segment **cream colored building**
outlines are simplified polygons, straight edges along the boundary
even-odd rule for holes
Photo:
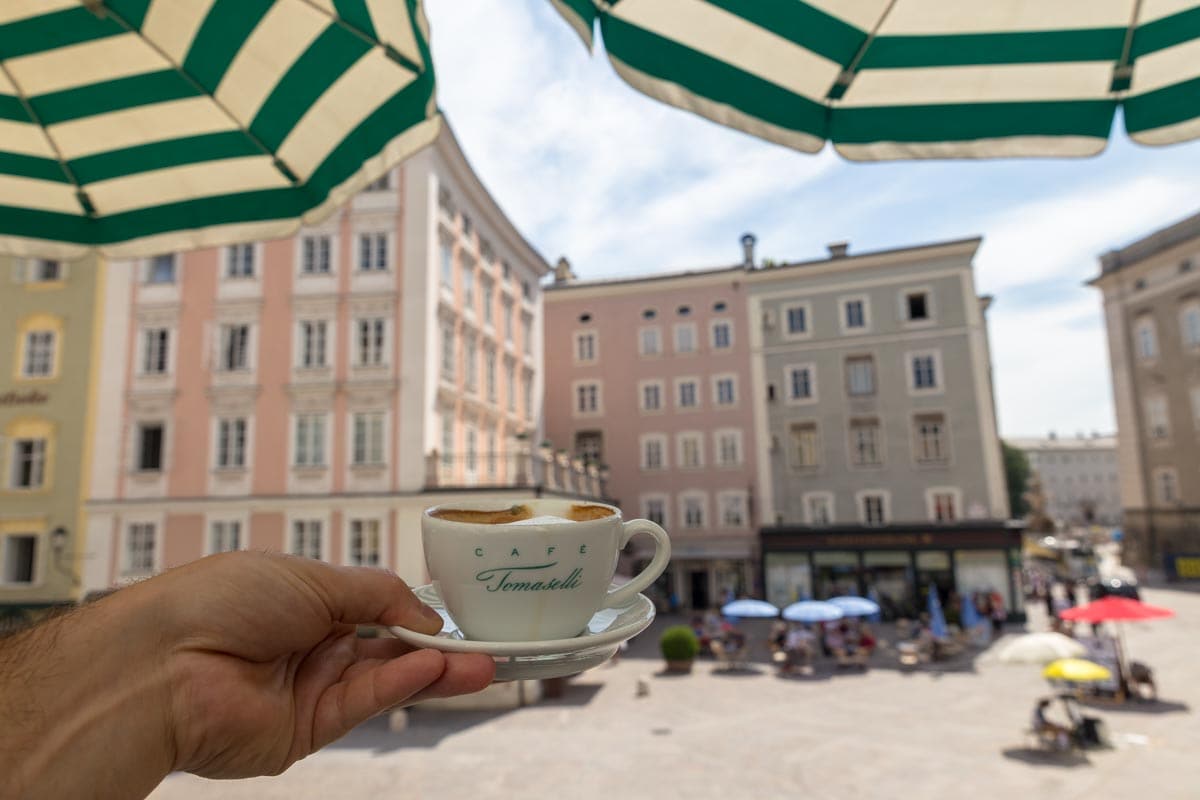
[[[1038,475],[1046,502],[1046,514],[1057,523],[1064,526],[1092,525],[1115,526],[1120,524],[1122,510],[1118,468],[1117,437],[1097,434],[1062,437],[1052,433],[1044,438],[1008,438],[1006,442],[1026,453],[1032,473]]]
[[[1171,554],[1200,553],[1200,213],[1100,257],[1101,274],[1090,283],[1103,293],[1117,422],[1120,482],[1127,546],[1126,560],[1139,567],[1162,568]]]

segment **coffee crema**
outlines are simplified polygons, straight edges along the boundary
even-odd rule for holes
[[[521,504],[498,510],[452,509],[443,508],[432,511],[430,515],[439,519],[455,522],[495,525],[518,523],[536,518],[530,505]],[[591,504],[575,504],[570,507],[565,518],[554,515],[542,515],[536,519],[545,521],[582,522],[606,518],[613,515],[612,510],[606,506]]]

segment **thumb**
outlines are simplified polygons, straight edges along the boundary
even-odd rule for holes
[[[313,588],[327,608],[331,621],[352,624],[377,624],[402,627],[423,633],[436,634],[443,626],[442,616],[416,598],[407,584],[393,572],[377,568],[335,566],[321,561],[300,558],[291,560],[290,566]]]

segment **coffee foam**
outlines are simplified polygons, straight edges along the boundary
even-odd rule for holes
[[[478,524],[557,524],[571,522],[582,522],[602,519],[613,516],[613,511],[606,506],[591,504],[575,504],[570,507],[565,517],[551,514],[535,515],[530,506],[522,504],[494,510],[454,509],[442,508],[431,512],[431,516],[448,521]]]
[[[540,525],[549,524],[572,523],[577,521],[570,519],[554,515],[541,515],[532,518],[515,521],[511,525]]]

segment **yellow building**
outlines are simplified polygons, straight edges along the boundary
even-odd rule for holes
[[[52,609],[78,601],[84,521],[83,501],[91,435],[95,356],[100,320],[99,298],[104,269],[91,260],[72,262],[9,258],[0,259],[0,633],[20,626]]]

